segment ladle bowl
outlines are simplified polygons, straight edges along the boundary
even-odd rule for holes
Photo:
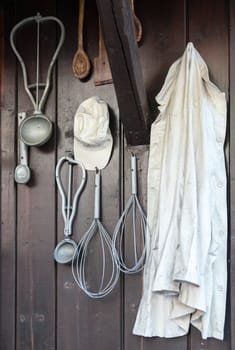
[[[64,239],[58,243],[54,251],[54,258],[56,262],[62,264],[66,264],[72,261],[74,255],[77,249],[77,243],[73,240],[69,238],[66,238]]]
[[[41,114],[36,114],[26,118],[21,124],[19,128],[19,135],[22,142],[29,146],[40,146],[46,143],[49,139],[52,133],[52,123],[45,115]]]

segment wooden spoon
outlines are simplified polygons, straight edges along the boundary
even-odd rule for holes
[[[140,42],[140,41],[142,37],[142,25],[138,17],[136,16],[134,8],[134,0],[131,0],[131,7],[133,15],[134,24],[135,28],[136,41],[139,42]]]
[[[79,8],[78,29],[78,48],[76,53],[75,54],[73,61],[72,69],[73,69],[74,76],[79,79],[83,79],[87,77],[90,71],[90,61],[87,55],[84,50],[83,45],[83,32],[84,14],[85,0],[79,0]]]

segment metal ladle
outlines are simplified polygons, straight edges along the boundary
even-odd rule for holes
[[[24,86],[25,90],[29,97],[33,105],[34,110],[33,114],[26,118],[24,120],[20,125],[19,132],[20,139],[28,146],[40,146],[48,141],[52,133],[52,123],[46,115],[42,113],[42,110],[49,92],[50,84],[50,79],[53,66],[63,43],[65,35],[64,27],[62,23],[58,18],[52,16],[42,17],[39,13],[36,16],[27,18],[21,21],[13,27],[10,36],[10,42],[13,50],[19,61],[20,62],[23,74]],[[33,23],[31,22],[36,22],[37,26],[37,52],[36,75],[36,83],[29,86],[26,68],[24,62],[15,45],[15,34],[19,28],[23,27],[26,24]],[[46,79],[46,83],[39,83],[39,44],[40,24],[49,21],[54,21],[60,26],[60,38],[58,45],[50,63]],[[36,100],[33,96],[30,90],[36,88]],[[39,88],[44,88],[41,98],[39,102]]]
[[[64,234],[65,238],[58,243],[54,251],[54,258],[58,263],[65,264],[71,262],[75,253],[77,249],[77,244],[74,240],[70,238],[72,234],[72,226],[74,218],[76,213],[78,200],[81,193],[84,187],[86,179],[86,171],[82,163],[79,162],[70,157],[62,157],[57,164],[56,169],[56,180],[59,191],[61,195],[62,201],[62,213],[65,225],[64,228]],[[73,202],[71,206],[72,188],[72,169],[73,165],[77,165],[81,168],[82,174],[81,182],[74,196]],[[66,196],[65,192],[61,178],[61,170],[66,161],[68,164],[68,192]]]
[[[19,164],[16,166],[15,171],[14,177],[16,182],[20,184],[25,184],[30,180],[31,174],[30,168],[28,166],[28,146],[23,143],[20,139],[18,139],[19,151]],[[21,123],[22,123],[26,116],[26,112],[23,112],[18,114],[18,128],[19,128]]]

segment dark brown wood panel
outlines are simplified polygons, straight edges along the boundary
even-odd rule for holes
[[[155,100],[155,96],[160,90],[170,65],[181,55],[184,49],[185,43],[184,23],[185,17],[184,0],[174,4],[172,1],[162,1],[157,3],[153,1],[148,2],[148,6],[141,6],[140,2],[135,3],[136,12],[142,23],[143,27],[143,39],[140,46],[140,54],[145,82],[149,95],[149,101],[157,117],[157,104]],[[132,335],[132,331],[141,295],[141,274],[134,276],[126,276],[125,281],[125,302],[124,306],[125,314],[125,345],[127,349],[137,349],[137,348],[149,350],[156,349],[173,349],[187,349],[187,337],[180,337],[177,339],[163,339],[158,337],[148,338],[143,338]],[[130,169],[130,151],[136,152],[138,160],[138,179],[139,197],[144,209],[147,210],[147,188],[148,148],[142,148],[134,147],[126,150],[124,167],[125,171],[125,200],[127,200],[131,186]],[[129,237],[127,228],[126,240],[125,245],[127,253],[132,250],[132,242]],[[171,46],[166,44],[171,42]]]
[[[98,54],[98,17],[95,3],[91,4],[86,3],[84,25],[84,47],[90,59],[92,69],[88,80],[81,82],[73,76],[72,67],[73,57],[76,51],[77,39],[77,29],[78,7],[69,7],[62,1],[58,9],[58,14],[66,26],[66,42],[58,66],[58,159],[69,151],[73,151],[73,126],[75,112],[82,101],[91,96],[98,95],[108,103],[110,110],[110,126],[114,139],[114,145],[110,163],[101,173],[102,193],[101,199],[102,205],[102,223],[111,235],[113,226],[118,217],[119,209],[119,157],[120,151],[119,136],[119,123],[114,88],[112,84],[101,86],[95,86],[93,70],[93,60]],[[70,265],[64,266],[57,266],[58,276],[57,293],[58,291],[57,306],[58,321],[57,336],[58,350],[68,348],[73,349],[77,348],[86,349],[120,349],[120,301],[119,284],[111,294],[100,300],[93,300],[83,293],[76,284],[73,278]],[[88,171],[86,187],[79,201],[78,214],[73,226],[73,239],[78,242],[91,225],[94,214],[94,185],[95,171]],[[96,271],[100,269],[100,251],[96,251],[93,244],[93,251],[88,255],[91,267],[88,271],[91,280],[97,280]],[[57,240],[63,239],[63,222],[61,218],[61,205],[60,198],[58,198],[58,229]],[[96,235],[95,242],[99,237]]]
[[[5,6],[2,13],[4,20],[1,24],[2,33],[1,40],[2,41],[1,48],[2,48],[1,55],[2,60],[1,71],[1,164],[1,231],[0,270],[0,284],[1,288],[0,297],[0,342],[2,347],[7,350],[11,350],[15,349],[15,310],[16,302],[15,295],[16,281],[15,277],[16,271],[16,246],[15,242],[16,226],[15,203],[16,199],[15,194],[14,178],[15,156],[15,145],[14,141],[15,131],[15,61],[9,45],[9,35],[11,28],[14,23],[14,6],[12,1],[8,1],[8,6]]]
[[[232,324],[227,326],[230,327],[230,345],[231,349],[235,349],[235,302],[234,298],[235,292],[235,258],[234,254],[235,248],[235,161],[234,163],[235,155],[235,113],[235,48],[235,3],[231,0],[229,6],[230,4],[230,68],[229,66],[230,78],[229,82],[230,84],[230,107],[229,130],[228,135],[230,135],[230,160],[229,164],[230,172],[230,195],[229,199],[230,209],[230,241],[229,239],[230,246],[229,253],[230,281],[228,293],[230,301],[229,320]]]
[[[55,238],[55,184],[54,175],[55,153],[55,134],[46,145],[39,147],[30,147],[29,163],[32,173],[32,177],[28,185],[17,185],[17,312],[16,345],[17,349],[53,349],[55,345],[55,271],[52,257]],[[28,71],[29,81],[33,84],[36,80],[36,32],[29,27],[25,27],[18,35],[17,46],[25,61]],[[41,26],[41,42],[46,44],[40,45],[41,53],[39,63],[39,73],[40,81],[44,81],[48,67],[55,45],[56,28],[54,24],[50,26],[45,23],[45,27]],[[36,15],[39,11],[42,16],[55,15],[55,2],[40,1],[36,3],[23,1],[17,7],[17,21]],[[18,112],[25,111],[32,111],[32,105],[23,88],[23,84],[21,66],[18,70],[17,100],[18,104]],[[52,83],[50,94],[43,111],[54,123],[56,115],[56,86],[55,79]]]
[[[147,144],[149,141],[149,119],[151,113],[148,104],[147,96],[144,84],[137,45],[135,40],[134,23],[130,21],[131,13],[130,3],[124,0],[115,1],[109,0],[102,1],[96,0],[97,4],[106,47],[109,57],[110,66],[120,111],[120,115],[124,128],[126,138],[129,145],[136,145]]]
[[[143,338],[133,335],[132,331],[141,295],[142,280],[140,274],[120,277],[120,281],[112,293],[102,300],[92,300],[81,291],[73,279],[70,265],[59,265],[53,261],[54,246],[63,238],[63,222],[61,212],[61,200],[55,184],[55,164],[60,157],[73,150],[73,118],[80,103],[90,96],[97,95],[104,99],[110,107],[110,125],[114,141],[112,156],[109,164],[102,172],[102,221],[111,236],[123,206],[130,194],[131,183],[130,168],[130,151],[136,152],[138,160],[138,191],[141,204],[146,209],[146,195],[148,160],[148,147],[128,148],[121,121],[121,110],[113,84],[95,87],[93,60],[98,54],[98,13],[95,1],[85,1],[84,45],[91,62],[91,74],[82,82],[73,77],[72,60],[77,48],[77,33],[78,1],[65,2],[61,0],[9,1],[1,3],[3,13],[0,57],[2,89],[1,94],[1,215],[0,266],[0,343],[3,350],[62,350],[66,349],[139,350],[222,350],[235,349],[235,306],[234,302],[235,288],[234,234],[235,230],[235,169],[234,165],[235,109],[234,99],[235,79],[234,63],[235,57],[235,6],[232,1],[206,1],[187,0],[175,2],[168,0],[142,2],[135,0],[135,10],[143,26],[143,37],[138,47],[145,88],[154,119],[158,113],[155,97],[160,90],[170,66],[183,53],[187,40],[192,41],[207,63],[212,81],[230,97],[230,122],[228,126],[226,152],[227,156],[230,194],[230,232],[229,247],[230,277],[228,293],[227,314],[224,341],[202,340],[199,332],[192,328],[188,337],[180,337],[175,339]],[[23,88],[22,73],[9,44],[10,30],[16,22],[28,16],[34,15],[39,11],[43,15],[57,15],[65,24],[66,38],[54,72],[51,90],[45,111],[54,123],[54,133],[49,142],[41,148],[31,147],[29,160],[32,171],[32,180],[29,185],[16,185],[14,181],[14,169],[17,162],[16,148],[17,112],[33,109]],[[77,242],[92,223],[94,204],[94,171],[89,171],[86,187],[79,201],[78,212],[73,229],[73,237]],[[29,37],[27,31],[22,31],[19,41],[33,81],[36,49],[34,40]],[[55,47],[58,32],[52,27],[47,34],[43,34],[46,43],[42,50],[42,68],[46,68],[51,53]],[[101,256],[95,249],[97,239],[89,256],[91,267],[89,271],[92,281],[97,279],[96,273]],[[130,5],[123,2],[118,3],[113,0],[106,0],[103,5],[107,11],[107,3],[116,5],[109,11],[123,11],[119,4]],[[125,244],[126,254],[129,254],[131,242],[127,236]],[[122,102],[128,109],[131,105],[128,96]],[[107,51],[111,54],[113,49],[111,41]],[[45,79],[45,69],[40,74],[40,79]],[[115,28],[116,34],[121,28]],[[100,7],[104,2],[98,1]],[[118,72],[120,67],[114,67]]]

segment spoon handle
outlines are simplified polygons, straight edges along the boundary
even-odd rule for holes
[[[138,17],[136,16],[135,11],[134,4],[134,0],[131,0],[131,8],[133,16],[135,31],[136,39],[137,43],[138,41],[139,43],[142,38],[142,25]]]
[[[79,9],[78,26],[78,49],[82,49],[83,47],[83,30],[84,20],[84,16],[85,0],[79,0]]]

